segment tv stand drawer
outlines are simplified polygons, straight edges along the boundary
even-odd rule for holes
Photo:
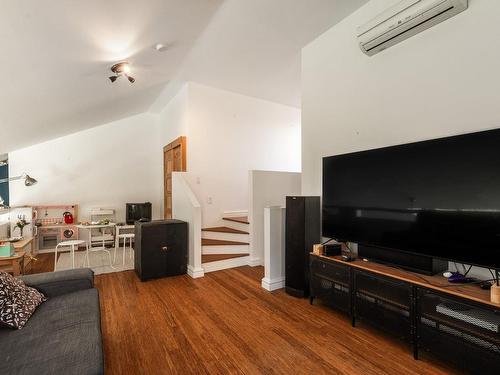
[[[310,270],[311,274],[317,275],[334,281],[343,284],[347,286],[349,282],[349,267],[338,264],[333,263],[325,259],[319,257],[311,256],[310,266]]]
[[[418,296],[418,318],[419,346],[424,350],[432,355],[446,359],[467,372],[485,374],[500,374],[500,311],[469,303],[464,300],[423,289],[419,289]],[[486,366],[479,366],[480,362]]]
[[[357,293],[373,297],[390,304],[409,310],[411,305],[411,286],[407,283],[379,276],[371,273],[360,271],[354,271],[354,280],[356,287],[356,293]]]

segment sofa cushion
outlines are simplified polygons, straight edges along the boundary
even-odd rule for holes
[[[33,288],[26,286],[22,280],[16,278],[5,272],[0,272],[0,322],[8,327],[20,329],[24,327],[26,323],[38,306],[47,299],[44,295],[37,290]]]
[[[93,288],[93,271],[88,268],[83,268],[79,269],[74,269],[21,276],[20,278],[24,281],[26,285],[33,287],[41,292],[50,299],[50,298],[84,289]]]
[[[87,289],[51,298],[38,308],[22,330],[0,329],[0,345],[1,349],[0,374],[67,374],[103,374],[103,358],[100,325],[100,313],[98,293],[97,289]]]

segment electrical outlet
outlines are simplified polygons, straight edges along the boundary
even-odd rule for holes
[[[207,199],[207,203],[210,204],[212,204],[213,200],[212,202],[212,197],[208,197]]]

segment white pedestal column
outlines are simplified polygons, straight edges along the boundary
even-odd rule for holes
[[[280,289],[285,286],[285,208],[278,206],[264,207],[264,259],[265,275],[261,283],[262,287],[269,291]]]

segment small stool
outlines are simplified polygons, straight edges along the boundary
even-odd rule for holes
[[[125,265],[125,255],[127,247],[127,239],[129,240],[130,258],[132,258],[133,252],[132,244],[132,240],[135,238],[135,234],[131,233],[126,233],[124,234],[119,234],[117,237],[118,241],[117,239],[115,246],[114,258],[113,262],[117,261],[116,260],[116,254],[117,248],[119,241],[119,239],[123,239],[123,265]]]
[[[85,258],[87,262],[87,267],[91,268],[90,263],[90,253],[93,252],[97,252],[101,251],[107,253],[109,258],[109,265],[112,269],[116,269],[113,265],[111,254],[111,251],[106,248],[105,246],[105,242],[103,239],[102,244],[103,242],[102,246],[98,247],[92,247],[87,241],[86,257],[85,255],[84,263],[85,265]]]
[[[75,245],[77,249],[81,244],[86,244],[86,242],[82,240],[68,240],[70,241],[65,241],[58,243],[55,249],[54,271],[56,271],[57,263],[57,255],[59,247],[71,247],[72,265],[73,270],[75,267],[75,255],[74,257]]]

